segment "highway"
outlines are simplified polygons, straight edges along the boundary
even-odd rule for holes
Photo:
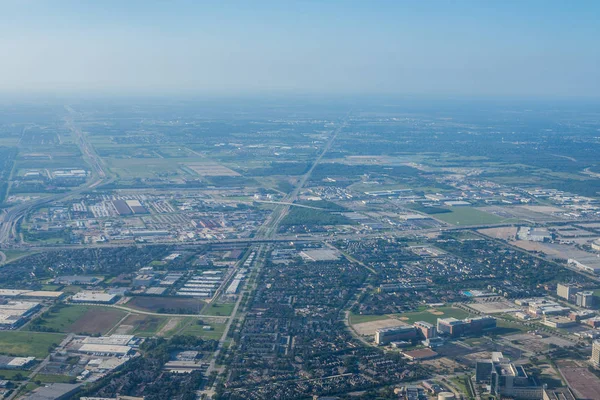
[[[297,187],[282,200],[280,206],[276,207],[260,229],[257,234],[257,237],[262,238],[270,238],[276,233],[281,222],[288,213],[292,203],[296,201],[300,192],[312,174],[314,170],[331,147],[340,132],[346,125],[350,113],[348,113],[342,123],[332,133],[332,135],[319,155],[315,160],[308,171],[304,174],[296,186]]]
[[[0,226],[0,249],[12,243],[18,243],[20,240],[17,233],[17,227],[19,220],[32,210],[46,204],[79,194],[87,190],[92,189],[103,183],[109,183],[104,167],[103,162],[87,139],[87,136],[74,124],[74,116],[78,114],[69,106],[65,106],[66,111],[70,114],[65,119],[66,126],[72,131],[76,138],[76,142],[81,152],[83,160],[91,166],[91,182],[85,184],[75,189],[68,192],[51,195],[19,204],[14,206],[4,213]]]

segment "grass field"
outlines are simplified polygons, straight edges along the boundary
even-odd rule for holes
[[[430,309],[421,311],[396,314],[402,321],[411,324],[418,321],[424,321],[435,325],[438,318],[446,318],[453,317],[459,319],[464,319],[472,315],[460,309],[447,306],[442,307],[438,307],[434,309]]]
[[[219,340],[223,334],[226,324],[208,324],[206,323],[201,325],[196,323],[196,321],[192,321],[189,325],[184,328],[181,332],[182,335],[191,335],[207,339]],[[205,325],[209,325],[214,329],[208,331],[203,329],[203,326],[207,326]]]
[[[362,315],[350,313],[350,315],[349,320],[350,324],[359,324],[359,323],[375,321],[381,320],[388,319],[388,317],[384,315]]]
[[[43,358],[47,356],[50,346],[59,344],[66,337],[63,334],[51,333],[23,332],[19,331],[0,331],[0,354],[20,356],[33,356],[37,358]]]
[[[38,380],[43,383],[75,383],[76,379],[77,378],[73,377],[62,375],[40,374],[36,375],[35,375],[33,380],[38,381]]]
[[[0,369],[0,379],[6,379],[11,380],[15,379],[15,377],[21,375],[19,376],[25,377],[29,375],[29,371],[20,370],[8,369]]]
[[[448,213],[441,213],[435,214],[435,218],[454,225],[479,225],[499,223],[504,221],[501,217],[481,211],[475,208],[469,207],[452,207]]]
[[[201,314],[205,315],[218,316],[229,316],[233,312],[234,304],[232,303],[211,303],[206,306],[201,310]]]
[[[78,333],[101,334],[105,333],[113,327],[125,314],[122,310],[106,307],[86,306],[70,305],[59,309],[57,312],[51,312],[48,316],[43,318],[44,322],[40,325],[60,332],[71,333]]]

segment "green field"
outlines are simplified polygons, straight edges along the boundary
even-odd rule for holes
[[[19,331],[0,331],[0,354],[20,356],[33,356],[37,358],[45,358],[49,352],[49,348],[53,345],[58,345],[66,337],[63,334],[49,333],[23,332]]]
[[[233,312],[234,304],[232,303],[212,303],[205,306],[201,311],[201,315],[220,316],[229,316]]]
[[[43,383],[75,383],[76,379],[75,377],[68,376],[62,375],[40,374],[36,374],[33,379],[34,381],[38,381],[38,380]]]
[[[12,380],[19,376],[25,377],[29,375],[29,371],[10,369],[0,369],[0,379],[5,379]]]
[[[211,324],[205,323],[200,325],[193,321],[186,327],[181,331],[181,335],[191,335],[207,339],[219,340],[223,334],[226,324]],[[205,325],[209,325],[214,329],[208,331],[203,329],[203,326],[207,326]]]
[[[472,315],[463,310],[457,308],[453,308],[449,306],[445,306],[441,307],[437,307],[434,309],[430,309],[421,311],[404,313],[400,314],[395,314],[395,316],[400,318],[404,322],[411,324],[418,321],[424,321],[435,325],[438,318],[446,318],[453,317],[459,319],[463,319],[472,316]],[[438,316],[437,313],[441,313]]]
[[[389,318],[385,315],[363,315],[350,313],[349,320],[350,324],[359,324],[359,323],[375,321],[388,319]]]
[[[480,225],[500,223],[506,220],[495,215],[487,213],[471,207],[455,207],[448,209],[451,211],[447,213],[439,213],[435,214],[435,218],[454,225]]]

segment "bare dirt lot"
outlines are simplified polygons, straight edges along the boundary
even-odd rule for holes
[[[578,398],[589,399],[600,399],[600,379],[588,370],[588,366],[583,362],[568,360],[557,362],[560,371],[569,385],[575,392]]]
[[[123,311],[117,310],[95,308],[89,310],[78,319],[69,327],[69,331],[76,333],[103,334],[109,331],[124,315]]]
[[[205,303],[201,300],[188,298],[162,297],[141,296],[139,297],[133,297],[127,304],[127,306],[144,311],[155,312],[168,312],[180,314],[197,314],[199,310],[201,310]]]
[[[494,228],[482,229],[478,231],[485,235],[493,238],[506,240],[510,240],[514,239],[517,233],[518,228],[514,227],[502,227],[498,228]]]
[[[507,301],[503,301],[487,302],[481,301],[483,302],[472,303],[467,306],[471,308],[485,314],[502,313],[511,312],[520,310],[519,308]]]
[[[361,335],[374,335],[376,330],[383,328],[399,326],[408,325],[400,320],[394,319],[389,318],[389,319],[367,322],[365,322],[353,325],[354,330]]]
[[[204,163],[189,163],[185,165],[192,170],[197,174],[201,176],[241,176],[238,172],[232,170],[220,164],[210,162]]]

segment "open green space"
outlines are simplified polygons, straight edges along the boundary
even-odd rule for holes
[[[472,207],[455,207],[453,208],[449,208],[450,212],[440,213],[435,213],[435,218],[454,225],[480,225],[500,223],[506,221],[498,216],[484,212]]]
[[[461,309],[455,308],[448,306],[443,306],[415,312],[410,312],[399,314],[395,314],[396,317],[407,323],[411,324],[418,321],[424,321],[435,325],[438,318],[449,318],[451,317],[459,319],[464,319],[473,315]]]
[[[67,376],[63,375],[43,374],[37,374],[39,375],[35,375],[34,379],[35,381],[39,381],[43,383],[75,383],[76,379],[75,377]]]
[[[28,376],[30,372],[29,371],[12,369],[0,369],[0,379],[15,380],[19,380],[19,378],[22,378]]]
[[[230,316],[233,311],[234,303],[212,303],[205,306],[201,311],[201,315],[220,316]]]
[[[193,321],[181,331],[181,335],[191,335],[199,337],[203,339],[219,340],[225,330],[226,324],[204,323],[198,325],[197,320]],[[205,330],[203,326],[209,326],[213,329],[209,330]]]
[[[0,354],[19,356],[32,356],[38,358],[45,358],[48,354],[51,347],[59,344],[65,338],[65,334],[35,332],[15,331],[0,331]]]

